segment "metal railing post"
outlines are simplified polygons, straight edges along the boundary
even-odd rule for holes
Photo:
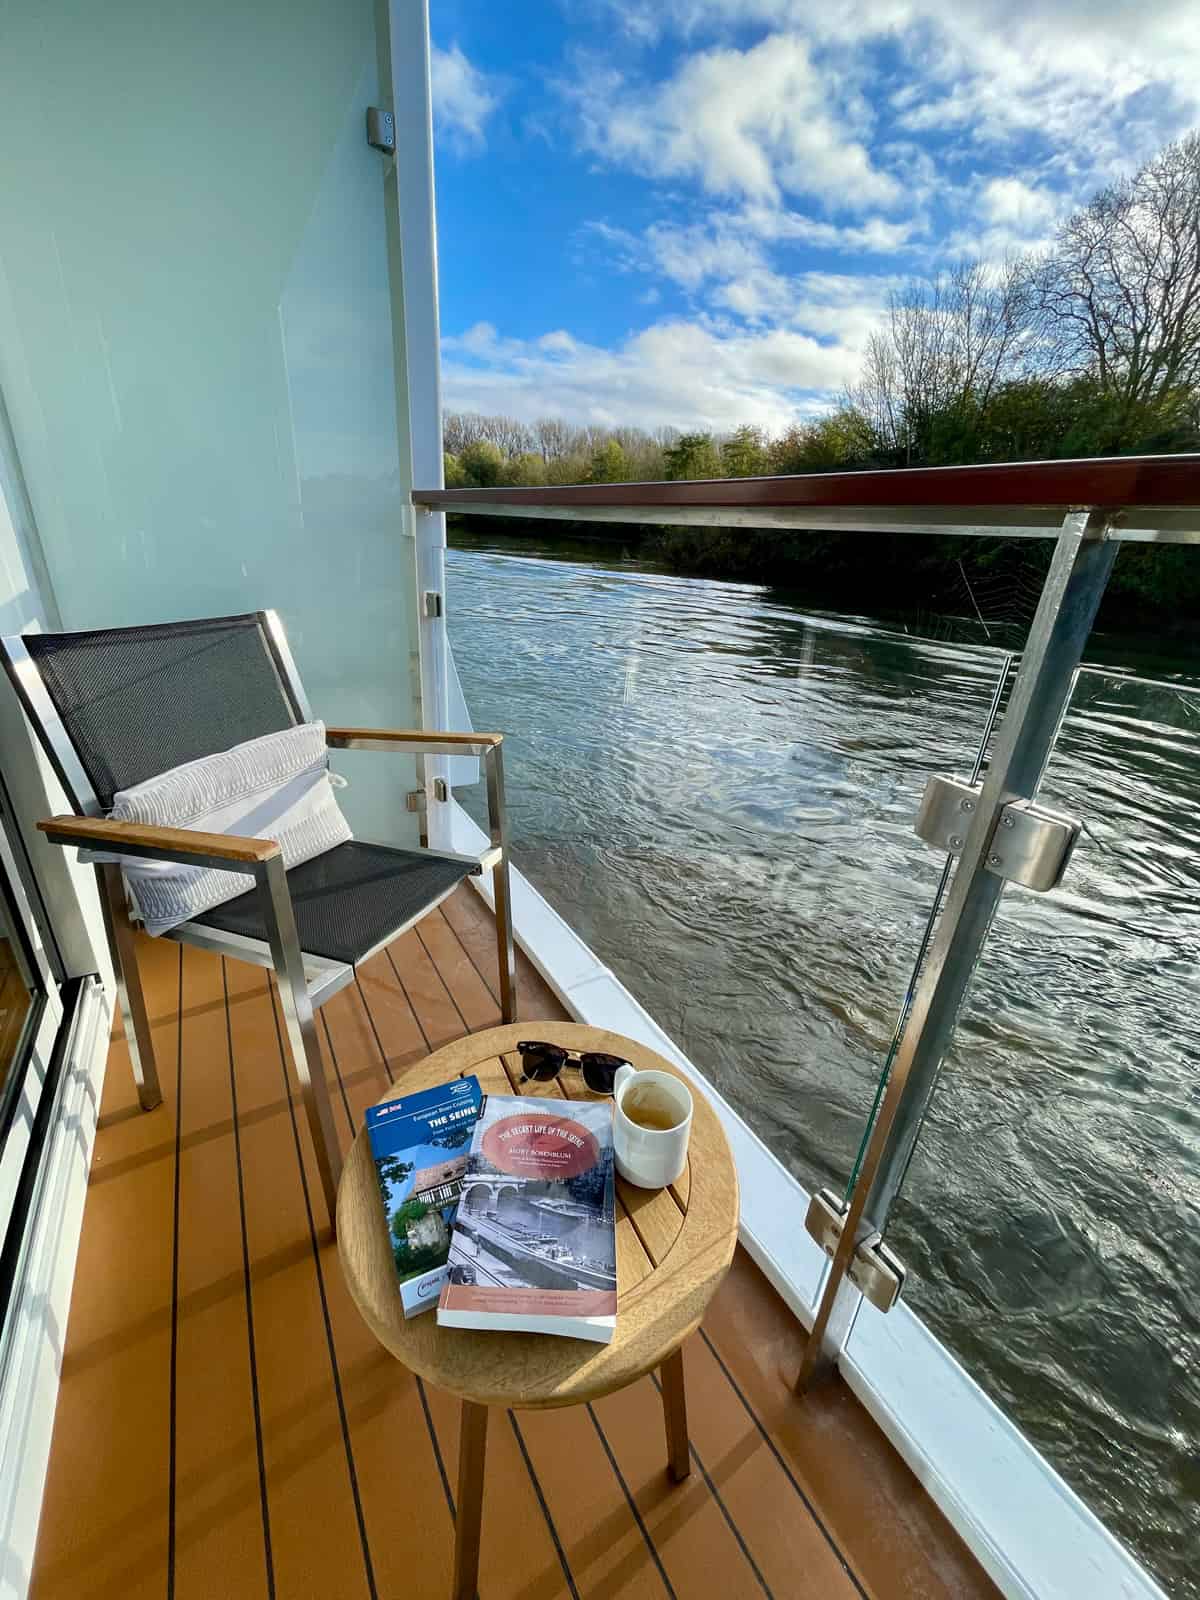
[[[1108,516],[1075,510],[1065,517],[1015,682],[941,920],[913,1001],[911,1013],[861,1165],[802,1359],[796,1386],[802,1392],[819,1369],[835,1364],[860,1297],[845,1276],[858,1244],[871,1233],[883,1232],[924,1121],[956,1019],[1006,880],[987,869],[991,843],[1003,806],[1014,800],[1034,797],[1068,705],[1078,667],[1119,546],[1108,538]]]
[[[486,750],[485,761],[490,843],[500,849],[500,856],[492,869],[492,879],[497,940],[502,1020],[507,1023],[517,1020],[517,981],[512,919],[507,813],[504,782],[502,746],[498,743]]]

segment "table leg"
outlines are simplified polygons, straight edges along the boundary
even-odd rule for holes
[[[463,1400],[461,1409],[454,1574],[451,1600],[475,1600],[478,1576],[488,1413],[486,1406]]]
[[[682,1347],[662,1362],[660,1369],[668,1458],[668,1470],[673,1480],[679,1482],[687,1477],[691,1468]]]

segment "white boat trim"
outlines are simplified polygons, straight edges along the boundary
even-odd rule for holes
[[[1110,1600],[1168,1600],[1164,1592],[903,1301],[885,1317],[864,1303],[840,1366],[843,1378],[1008,1600],[1076,1600],[1088,1594]],[[518,869],[512,869],[514,935],[523,950],[575,1019],[622,1032],[651,1046],[699,1082],[721,1119],[735,1155],[741,1190],[740,1241],[793,1312],[809,1327],[826,1259],[803,1229],[809,1194],[612,973]],[[487,838],[457,802],[452,812],[453,849],[476,854]],[[491,905],[490,873],[469,881]]]

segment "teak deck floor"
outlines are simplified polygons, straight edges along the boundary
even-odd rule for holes
[[[306,1126],[289,1091],[276,1002],[264,971],[162,941],[142,941],[166,1103],[149,1115],[137,1110],[123,1037],[112,1044],[73,1297],[32,1595],[127,1600],[137,1597],[444,1597],[450,1588],[458,1408],[402,1369],[375,1344],[349,1299],[321,1207]],[[586,1409],[509,1415],[490,1429],[480,1589],[482,1600],[638,1597],[990,1597],[996,1592],[889,1445],[840,1383],[801,1403],[788,1391],[801,1340],[795,1322],[741,1250],[704,1326],[685,1349],[694,1472],[678,1487],[667,1479],[660,1403],[649,1378]],[[381,955],[321,1011],[329,1073],[346,1142],[366,1107],[432,1047],[499,1020],[490,914],[466,887]],[[563,1016],[552,993],[522,958],[522,1016]]]

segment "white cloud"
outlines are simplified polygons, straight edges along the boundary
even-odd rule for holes
[[[776,431],[800,415],[820,412],[858,374],[862,350],[903,270],[934,269],[960,254],[994,259],[1047,244],[1061,219],[1102,182],[1129,170],[1200,117],[1200,0],[905,0],[857,0],[815,8],[809,0],[610,0],[625,35],[619,58],[644,64],[618,73],[602,60],[585,63],[566,92],[586,151],[657,182],[660,220],[632,228],[592,223],[587,238],[606,247],[612,272],[639,274],[646,288],[629,299],[657,321],[604,350],[560,331],[515,341],[482,324],[445,342],[447,403],[463,408],[727,430],[748,421]],[[873,259],[865,273],[799,271],[816,253]],[[670,63],[639,48],[673,34]],[[468,136],[479,138],[491,101]],[[671,302],[686,314],[663,315]]]
[[[727,280],[764,271],[766,264],[761,249],[754,239],[718,219],[714,222],[680,226],[668,223],[654,224],[647,230],[644,243],[652,268],[684,289],[697,291],[708,279]]]
[[[1138,162],[1200,115],[1200,32],[1194,0],[960,0],[848,0],[843,5],[813,6],[810,0],[611,0],[631,35],[646,40],[674,32],[690,47],[734,36],[749,25],[804,40],[810,52],[826,63],[858,58],[875,42],[886,41],[904,60],[903,83],[893,98],[893,110],[910,131],[951,130],[977,146],[1002,143],[1020,134],[1037,134],[1057,150],[1062,170],[1089,178]]]
[[[687,55],[672,77],[653,85],[626,83],[613,73],[584,72],[572,93],[581,111],[585,139],[598,154],[652,177],[696,179],[708,192],[777,205],[785,194],[816,196],[832,208],[859,210],[889,205],[900,196],[896,180],[875,165],[850,121],[860,110],[839,82],[817,69],[802,38],[778,33],[745,50],[718,48]]]
[[[968,257],[997,262],[1011,256],[1040,251],[1051,246],[1058,225],[1072,207],[1072,196],[1028,183],[1012,176],[977,179],[970,191],[962,224],[940,242],[941,258]]]
[[[434,45],[431,56],[431,84],[434,113],[439,132],[447,134],[462,147],[479,147],[483,144],[485,123],[498,104],[498,95],[490,88],[486,79],[455,44],[446,51]]]
[[[444,340],[443,382],[448,406],[455,409],[504,412],[530,421],[547,414],[600,423],[631,423],[653,428],[668,423],[723,432],[748,421],[777,432],[800,416],[827,410],[829,398],[857,376],[861,339],[873,322],[884,292],[881,282],[809,273],[789,282],[786,326],[746,327],[713,319],[664,319],[607,349],[582,343],[561,329],[530,340],[503,339],[486,323]]]
[[[840,227],[794,212],[749,206],[735,212],[715,210],[699,220],[687,223],[665,221],[653,223],[640,235],[600,220],[588,223],[582,233],[588,241],[601,240],[612,252],[612,264],[619,273],[641,272],[665,279],[692,295],[712,284],[755,279],[771,272],[770,251],[774,245],[808,244],[835,252],[893,255],[907,248],[916,225],[873,218],[860,226]]]
[[[923,225],[916,216],[896,222],[878,216],[868,217],[862,224],[838,225],[795,211],[747,205],[735,220],[761,240],[791,241],[843,253],[890,255],[907,249]]]
[[[651,225],[640,243],[627,234],[622,236],[626,260],[638,260],[643,270],[653,271],[682,288],[704,306],[728,312],[745,321],[798,328],[858,349],[877,321],[895,279],[889,276],[783,271],[773,264],[763,242],[743,216],[726,217],[716,212],[703,222],[681,225],[663,223]],[[631,253],[641,249],[640,259]]]
[[[992,224],[1011,227],[1025,234],[1035,233],[1052,223],[1059,208],[1055,197],[1015,177],[999,177],[990,179],[984,184],[981,195],[981,210],[985,220]]]

